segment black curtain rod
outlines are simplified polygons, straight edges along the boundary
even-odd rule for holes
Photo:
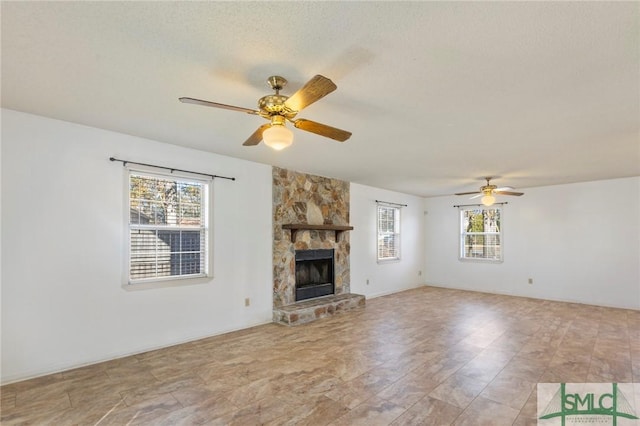
[[[381,203],[385,204],[394,205],[398,206],[407,207],[407,204],[402,204],[390,202],[378,200],[375,200],[376,203]]]
[[[205,176],[211,177],[212,179],[219,178],[235,181],[235,177],[229,177],[217,175],[198,172],[168,167],[149,164],[125,160],[118,159],[114,157],[110,157],[109,160],[113,162],[114,161],[122,162],[124,167],[128,164],[132,164],[163,169],[168,170],[172,172],[176,171],[183,172]]]
[[[486,206],[482,204],[467,204],[463,205],[456,205],[452,206],[455,208],[462,207],[476,206],[489,207],[491,206]],[[503,205],[508,204],[508,202],[498,202],[491,205]]]

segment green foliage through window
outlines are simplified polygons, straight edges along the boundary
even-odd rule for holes
[[[377,257],[379,261],[388,260],[396,260],[400,258],[400,209],[396,207],[381,205],[377,205]]]
[[[471,209],[460,209],[460,226],[461,230],[460,257],[463,259],[472,259],[502,261],[502,240],[501,208],[471,208]]]
[[[149,280],[176,277],[207,275],[207,230],[206,201],[207,183],[157,175],[149,175],[131,171],[129,178],[129,195],[130,240],[129,281]]]

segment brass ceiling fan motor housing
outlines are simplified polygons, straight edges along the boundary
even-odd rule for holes
[[[276,94],[271,95],[267,95],[259,99],[258,104],[261,116],[268,118],[274,115],[285,115],[285,108],[284,103],[288,98],[287,96]],[[293,113],[292,117],[295,115]]]
[[[290,120],[294,118],[298,111],[291,111],[286,107],[285,103],[289,97],[279,94],[279,91],[287,84],[287,80],[283,77],[279,76],[272,76],[267,79],[268,85],[277,93],[273,94],[267,95],[259,99],[258,103],[258,107],[260,111],[260,115],[265,118],[270,119],[274,116],[278,115]]]
[[[481,187],[481,191],[486,195],[491,195],[498,187],[495,185],[490,184],[491,177],[488,177],[484,179],[486,179],[487,185]]]

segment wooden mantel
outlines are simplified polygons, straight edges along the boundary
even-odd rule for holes
[[[321,230],[334,231],[335,239],[337,243],[340,234],[345,231],[349,231],[354,229],[353,226],[339,225],[325,225],[297,224],[283,224],[282,227],[284,229],[289,229],[291,232],[291,242],[294,243],[295,241],[296,235],[299,230]]]

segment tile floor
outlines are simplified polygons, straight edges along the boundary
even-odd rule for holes
[[[536,383],[541,382],[640,382],[640,312],[444,289],[424,287],[366,301],[367,307],[297,327],[270,324],[4,386],[1,390],[1,424],[98,425],[150,424],[155,425],[441,425],[536,425]]]

